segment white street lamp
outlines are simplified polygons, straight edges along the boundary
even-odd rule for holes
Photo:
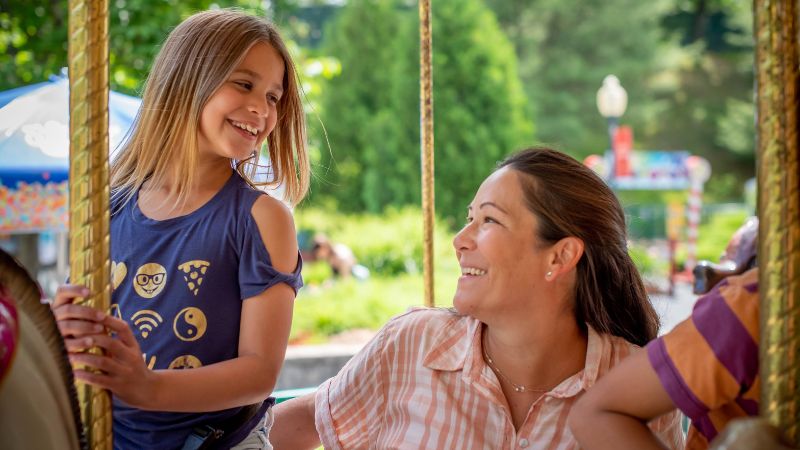
[[[596,97],[597,108],[601,115],[607,119],[610,148],[614,157],[609,177],[612,181],[616,175],[617,169],[616,155],[614,152],[614,139],[620,118],[624,113],[627,107],[627,92],[621,85],[618,78],[614,75],[607,75],[604,79],[601,87],[598,89]]]
[[[598,91],[596,99],[598,109],[601,115],[606,118],[620,118],[624,113],[626,109],[628,100],[626,90],[622,87],[618,78],[614,75],[607,75],[604,79],[602,85]]]

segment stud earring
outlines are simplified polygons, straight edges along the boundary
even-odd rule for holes
[[[552,271],[548,271],[546,274],[546,279],[548,280],[552,277],[553,273]]]

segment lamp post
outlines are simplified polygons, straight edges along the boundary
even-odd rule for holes
[[[603,117],[607,119],[610,148],[612,152],[613,160],[612,166],[610,171],[609,180],[613,181],[617,173],[617,156],[615,150],[614,139],[619,122],[620,117],[624,114],[627,106],[627,92],[621,85],[618,78],[614,75],[607,75],[604,79],[602,85],[597,92],[596,101],[598,110]]]

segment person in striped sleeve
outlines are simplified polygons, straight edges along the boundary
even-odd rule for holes
[[[656,336],[659,321],[646,295],[641,278],[627,252],[624,212],[612,191],[596,174],[566,154],[538,147],[510,156],[484,181],[467,209],[467,222],[452,242],[462,271],[453,300],[454,309],[416,308],[391,320],[337,375],[323,383],[316,393],[277,405],[270,439],[276,449],[314,449],[321,442],[327,449],[578,449],[578,445],[565,423],[574,402],[615,364]],[[681,448],[682,440],[677,414],[668,414],[650,424],[667,448]]]
[[[733,419],[758,415],[759,386],[758,367],[759,350],[758,269],[754,268],[741,275],[728,277],[719,283],[707,294],[698,299],[690,317],[678,325],[669,333],[648,344],[644,350],[633,355],[613,370],[579,401],[569,419],[570,426],[584,449],[634,449],[641,450],[661,448],[655,437],[642,423],[679,407],[691,420],[686,449],[706,449]],[[781,445],[775,436],[764,429],[758,449],[788,448]]]

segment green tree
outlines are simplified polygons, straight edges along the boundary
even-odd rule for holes
[[[391,131],[391,125],[380,111],[392,111],[391,89],[399,75],[394,69],[401,46],[406,44],[397,39],[399,28],[398,19],[405,13],[398,9],[397,2],[389,0],[353,0],[344,7],[327,31],[323,51],[339,60],[342,71],[323,86],[320,102],[320,115],[328,136],[318,134],[317,140],[330,142],[330,152],[322,151],[322,159],[312,191],[313,198],[333,197],[344,210],[355,211],[359,210],[380,211],[384,193],[365,186],[374,184],[374,174],[367,170],[368,165],[373,165],[377,155],[393,154],[388,148],[395,145]]]
[[[628,92],[630,100],[624,121],[633,125],[638,143],[645,140],[653,126],[659,123],[657,96],[661,88],[656,77],[665,61],[663,41],[659,21],[667,5],[663,0],[643,2],[638,0],[609,0],[602,2],[587,2],[579,0],[488,0],[509,32],[521,61],[521,74],[534,111],[539,140],[556,146],[576,156],[601,153],[609,146],[604,120],[600,117],[595,104],[595,94],[607,74],[616,74]]]
[[[112,89],[131,94],[137,94],[155,56],[168,32],[185,18],[195,12],[214,7],[238,6],[254,14],[265,15],[259,0],[118,0],[110,2],[109,18],[110,82]],[[0,6],[0,90],[6,89],[44,80],[50,75],[60,73],[61,68],[67,66],[67,39],[68,13],[66,0],[51,0],[47,1],[5,0]]]
[[[664,124],[651,138],[653,145],[665,146],[679,142],[686,148],[709,159],[712,166],[712,176],[708,183],[706,192],[712,201],[728,201],[742,198],[743,180],[754,176],[755,157],[754,94],[752,19],[751,4],[729,0],[691,0],[674,4],[663,18],[662,26],[672,41],[680,45],[674,52],[680,56],[680,63],[664,74],[675,82],[674,89],[664,95],[661,100],[664,105]]]
[[[327,53],[340,58],[343,73],[325,87],[322,115],[329,132],[333,157],[331,182],[326,192],[344,210],[379,211],[386,206],[419,202],[419,33],[416,9],[404,9],[389,1],[357,0],[348,4],[329,33]],[[448,218],[463,217],[466,206],[478,185],[499,159],[530,140],[533,127],[525,113],[525,97],[518,75],[513,47],[502,32],[493,14],[481,0],[436,0],[432,8],[436,198],[437,213]]]
[[[500,159],[524,145],[530,145],[533,134],[533,125],[526,111],[527,100],[518,74],[517,61],[513,46],[501,29],[495,16],[482,0],[439,0],[432,3],[435,166],[436,208],[438,214],[459,224],[466,215],[466,208],[480,183]],[[404,60],[413,62],[405,78],[410,79],[420,71],[416,54]],[[409,83],[401,96],[409,99],[420,96],[418,82],[412,90]],[[405,37],[410,42],[418,33],[418,21],[413,19]],[[414,143],[419,142],[419,127],[414,127]]]
[[[629,0],[610,0],[603,2],[582,2],[578,0],[487,0],[515,45],[520,64],[520,73],[531,101],[540,140],[551,143],[577,156],[601,152],[608,147],[604,124],[594,105],[595,92],[605,74],[615,73],[629,92],[629,108],[622,121],[633,126],[636,149],[685,149],[711,160],[714,173],[707,188],[715,199],[726,199],[739,194],[738,181],[753,174],[754,142],[752,24],[751,4],[735,0],[659,0],[648,2]]]

